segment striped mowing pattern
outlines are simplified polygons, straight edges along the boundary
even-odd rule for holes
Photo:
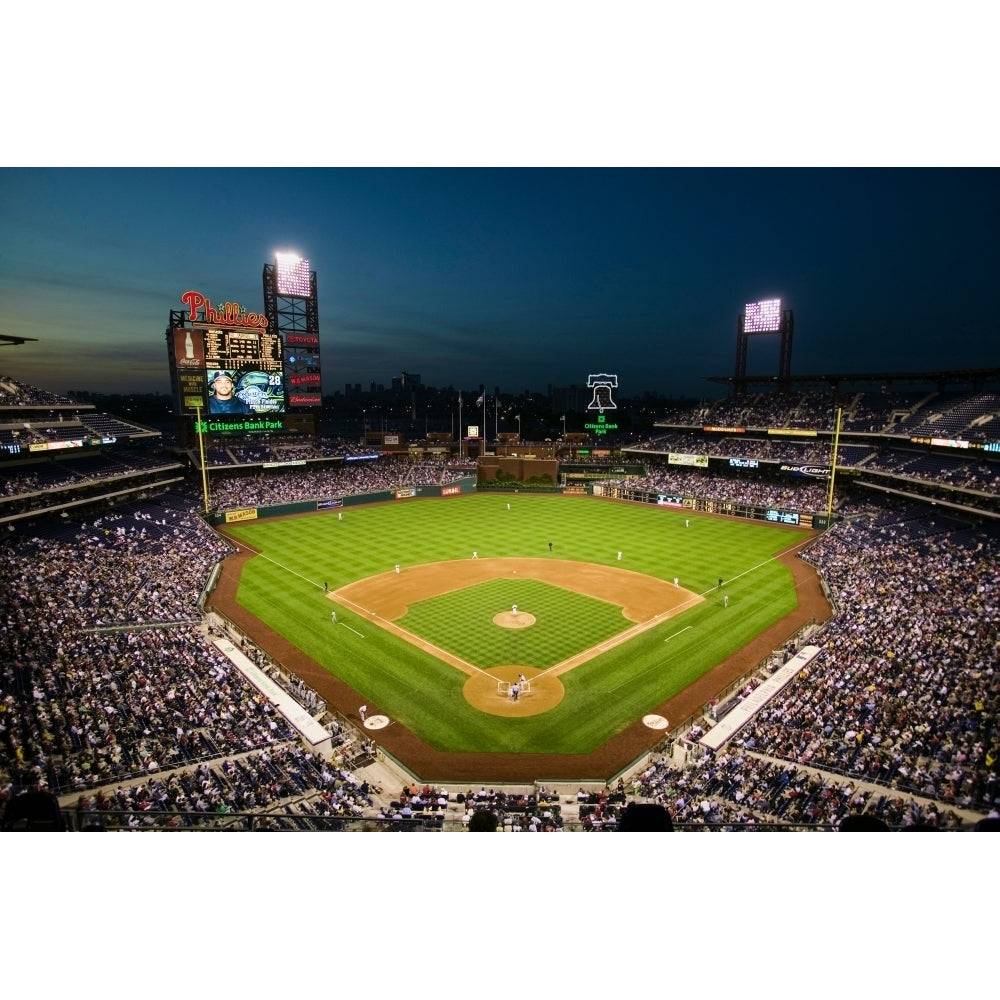
[[[238,597],[242,605],[379,707],[441,751],[588,753],[652,708],[670,698],[795,607],[792,576],[773,556],[808,537],[808,533],[761,524],[585,498],[475,494],[445,499],[407,501],[346,510],[340,522],[334,513],[239,525],[232,533],[262,555],[245,566]],[[542,715],[509,720],[471,708],[461,692],[466,676],[383,631],[363,615],[337,608],[342,627],[332,626],[323,584],[334,590],[351,581],[426,562],[479,557],[541,557],[553,542],[553,557],[614,566],[674,581],[707,600],[559,677],[567,693],[558,706]],[[508,662],[515,642],[532,657],[518,662],[542,668],[594,643],[578,634],[605,636],[632,626],[616,608],[527,579],[524,600],[509,596],[509,581],[498,581],[415,604],[399,624],[481,667]],[[483,621],[515,602],[537,615],[537,624],[516,634]],[[720,575],[726,582],[722,593],[715,588]]]

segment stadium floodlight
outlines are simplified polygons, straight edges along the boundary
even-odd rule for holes
[[[780,299],[771,299],[745,304],[744,331],[747,333],[778,332],[781,328],[782,312]]]
[[[285,296],[307,297],[311,294],[310,271],[310,261],[295,254],[281,253],[276,253],[275,258],[276,267],[275,272],[277,294]]]

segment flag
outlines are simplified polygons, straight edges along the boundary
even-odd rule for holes
[[[485,395],[480,395],[476,401],[476,405],[481,407],[484,403],[485,399]]]

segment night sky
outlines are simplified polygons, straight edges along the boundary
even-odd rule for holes
[[[590,372],[616,373],[624,396],[652,390],[669,395],[717,395],[704,376],[731,374],[735,365],[736,320],[745,303],[778,296],[795,315],[793,374],[998,365],[996,292],[1000,222],[1000,174],[994,169],[702,169],[663,168],[389,169],[103,169],[7,169],[0,173],[0,332],[38,338],[38,343],[6,350],[2,370],[53,391],[170,391],[163,331],[188,288],[256,310],[262,306],[261,271],[277,250],[294,250],[309,258],[318,278],[324,392],[342,390],[345,383],[386,383],[405,369],[433,386],[499,386],[504,393],[582,383]],[[750,340],[748,374],[774,374],[777,369],[777,336]]]

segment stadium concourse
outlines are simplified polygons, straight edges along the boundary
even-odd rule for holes
[[[981,393],[863,394],[833,401],[826,392],[748,398],[666,416],[655,438],[621,444],[646,469],[644,478],[605,481],[608,488],[682,496],[693,515],[719,502],[821,513],[825,489],[805,477],[781,475],[782,465],[814,466],[823,459],[822,444],[745,432],[770,426],[832,428],[831,403],[849,403],[839,468],[849,470],[835,496],[837,519],[802,556],[801,565],[817,572],[834,608],[833,616],[774,646],[775,655],[754,662],[738,680],[718,685],[649,752],[606,780],[503,783],[427,782],[403,770],[379,749],[377,731],[357,718],[358,692],[333,700],[230,623],[206,615],[204,595],[233,548],[200,515],[199,473],[191,458],[164,448],[159,434],[7,378],[0,378],[0,436],[4,445],[0,585],[5,596],[0,643],[0,821],[4,829],[391,830],[465,829],[477,811],[492,812],[501,831],[616,831],[628,802],[660,804],[680,830],[831,829],[858,815],[891,829],[966,830],[995,827],[1000,797],[996,767],[1000,705],[1000,466],[990,449],[960,454],[946,442],[933,445],[925,429],[947,430],[950,441],[992,443],[1000,420],[1000,397]],[[452,480],[468,463],[381,458],[370,463],[325,463],[353,446],[336,439],[219,447],[212,492],[222,505],[241,506]],[[760,705],[752,697],[807,643],[818,650],[807,666]],[[669,461],[677,453],[755,459],[727,477]],[[715,726],[753,700],[754,714],[717,750],[702,742]],[[286,448],[308,456],[303,469],[264,470]],[[739,424],[744,433],[726,436],[702,430]]]

